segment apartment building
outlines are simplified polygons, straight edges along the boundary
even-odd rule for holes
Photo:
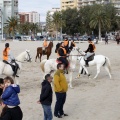
[[[10,17],[17,17],[18,19],[18,0],[3,0],[4,8],[4,22],[6,22],[9,16]]]
[[[116,9],[118,14],[116,15],[120,16],[120,0],[111,0],[111,1],[114,5]]]
[[[76,8],[78,4],[77,5],[78,0],[61,0],[61,10],[66,10],[68,8]]]
[[[34,11],[30,12],[26,12],[22,13],[24,12],[20,13],[19,14],[20,22],[23,23],[27,22],[34,23],[39,23],[40,25],[40,14]]]

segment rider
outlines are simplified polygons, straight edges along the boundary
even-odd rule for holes
[[[48,40],[44,39],[43,46],[43,54],[47,53],[46,52],[46,48],[48,45],[47,41]]]
[[[9,43],[6,43],[5,45],[5,49],[3,51],[3,62],[7,64],[13,65],[15,69],[13,74],[14,78],[15,76],[18,77],[20,76],[16,75],[17,73],[17,71],[19,67],[17,63],[16,64],[15,59],[12,55],[9,47]],[[13,64],[14,62],[14,66]]]
[[[89,44],[88,49],[84,52],[86,53],[85,58],[86,65],[84,66],[88,67],[89,66],[88,63],[88,58],[93,55],[96,49],[95,45],[94,44],[91,39],[92,38],[88,38],[88,42]]]
[[[66,57],[67,57],[67,51],[66,51],[64,43],[62,42],[60,47],[57,52],[59,59],[58,57],[59,62],[60,60],[63,64],[64,62],[65,68],[69,67],[68,66],[68,61]],[[68,69],[66,69],[66,73],[68,73],[67,70]]]
[[[68,49],[72,50],[74,46],[75,48],[76,46],[76,45],[73,39],[71,42],[70,48]]]
[[[67,54],[69,51],[69,40],[66,38],[64,41],[64,46],[66,50]]]

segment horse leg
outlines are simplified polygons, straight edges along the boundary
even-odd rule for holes
[[[100,67],[102,66],[98,65],[97,66],[97,73],[94,78],[95,80],[97,78],[99,73],[100,73]]]
[[[47,60],[48,60],[50,55],[47,55]]]
[[[69,87],[73,89],[72,82],[72,78],[73,72],[71,70],[69,73]]]
[[[85,71],[89,78],[90,76],[90,75],[86,67],[85,66],[81,66],[83,67],[83,71],[84,69]]]
[[[109,75],[110,79],[112,78],[112,77],[109,69],[106,65],[105,68]]]
[[[80,64],[79,72],[76,78],[80,78],[80,74],[84,73],[83,72],[83,68]]]
[[[41,55],[40,53],[40,63],[41,61],[42,53]]]
[[[38,57],[39,59],[39,53],[36,54],[35,63]]]

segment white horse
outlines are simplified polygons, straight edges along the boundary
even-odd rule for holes
[[[78,55],[78,50],[79,48],[78,47],[74,47],[71,52],[70,55],[69,60],[70,58],[69,62],[69,66],[68,70],[69,76],[69,84],[70,88],[74,88],[72,86],[72,75],[74,68],[75,70]],[[51,73],[51,71],[53,71],[57,70],[57,66],[58,62],[57,64],[56,59],[52,59],[46,60],[47,59],[43,60],[40,64],[40,66],[43,72],[44,72],[44,76],[49,73]]]
[[[111,77],[111,66],[109,58],[105,56],[101,55],[95,55],[93,60],[89,62],[89,66],[95,66],[96,64],[97,68],[97,73],[94,78],[95,80],[97,78],[99,73],[100,73],[100,69],[103,65],[104,66],[109,75],[109,76],[111,80],[112,75]],[[82,55],[84,56],[80,56],[78,57],[80,65],[79,73],[77,77],[78,79],[80,76],[80,75],[83,71],[84,69],[87,74],[89,78],[90,74],[88,72],[87,68],[85,67],[85,63],[84,58],[85,52],[81,51],[78,52]]]
[[[31,62],[32,59],[29,52],[31,51],[29,50],[27,50],[23,52],[19,55],[18,54],[18,58],[17,56],[15,60],[16,62],[19,66],[19,68],[17,72],[17,74],[18,76],[22,68],[22,63],[26,62],[24,61]],[[12,68],[9,64],[5,64],[3,61],[0,61],[0,75],[12,76],[14,72],[13,72]]]

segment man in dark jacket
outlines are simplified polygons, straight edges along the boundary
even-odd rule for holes
[[[47,74],[45,77],[45,79],[42,83],[42,88],[40,96],[40,100],[39,101],[42,105],[44,112],[44,120],[52,120],[53,117],[52,114],[51,106],[52,102],[52,92],[53,94],[52,89],[50,82],[51,83],[53,78],[52,78],[50,74]]]

